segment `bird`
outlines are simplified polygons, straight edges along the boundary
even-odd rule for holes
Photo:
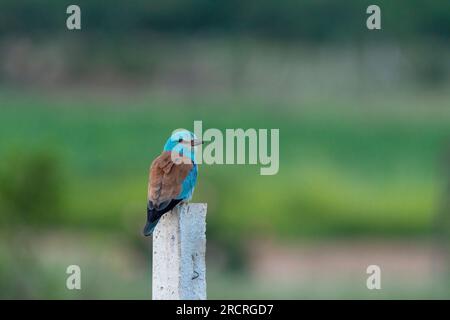
[[[180,203],[189,201],[192,197],[197,180],[198,170],[195,160],[195,153],[198,145],[203,144],[203,141],[197,138],[194,133],[184,129],[176,131],[168,138],[160,155],[154,159],[150,167],[149,174],[147,210],[147,220],[143,232],[144,236],[151,236],[158,222],[165,213],[170,211]]]

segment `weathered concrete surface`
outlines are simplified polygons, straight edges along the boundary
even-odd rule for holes
[[[153,279],[152,296],[154,300],[176,300],[180,299],[195,300],[206,300],[206,267],[205,263],[206,243],[206,219],[207,205],[202,203],[183,203],[170,212],[166,213],[161,219],[155,229],[153,236]]]

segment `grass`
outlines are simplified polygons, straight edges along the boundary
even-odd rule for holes
[[[155,96],[137,97],[48,95],[31,92],[21,94],[3,90],[0,94],[0,154],[3,160],[0,166],[2,191],[9,180],[15,182],[15,200],[32,202],[38,188],[47,188],[35,168],[28,168],[39,155],[49,155],[47,169],[57,178],[46,183],[56,183],[50,190],[60,195],[60,206],[53,208],[55,214],[42,211],[30,211],[20,219],[22,213],[0,192],[1,221],[6,223],[4,231],[36,234],[41,226],[46,230],[61,230],[62,235],[50,239],[41,247],[3,242],[0,258],[0,284],[6,297],[53,298],[148,298],[150,277],[147,265],[149,252],[139,233],[144,223],[148,167],[172,130],[179,127],[192,128],[193,120],[203,120],[203,128],[280,128],[280,172],[274,176],[259,176],[259,166],[202,166],[194,200],[208,202],[208,242],[225,244],[232,252],[247,238],[270,237],[297,241],[328,237],[370,236],[393,237],[430,235],[433,231],[433,225],[444,195],[441,187],[446,179],[438,163],[450,135],[450,112],[443,102],[445,97],[426,98],[427,104],[421,99],[392,99],[395,107],[374,100],[367,105],[357,100],[336,102],[318,101],[309,103],[276,105],[247,99],[167,99]],[[261,283],[247,274],[226,272],[211,263],[208,268],[208,298],[393,298],[442,297],[448,295],[446,291],[430,284],[411,288],[397,283],[378,294],[347,283],[325,284],[318,283],[277,285],[273,283]],[[81,293],[65,290],[65,267],[75,262],[84,265],[86,284]]]
[[[263,106],[264,113],[253,103],[244,99],[230,104],[208,100],[180,102],[149,97],[129,101],[95,97],[83,97],[72,99],[34,94],[21,96],[2,92],[1,99],[0,135],[7,138],[0,141],[1,154],[7,161],[9,154],[20,153],[25,157],[36,151],[47,152],[57,155],[63,169],[65,205],[61,223],[67,226],[85,226],[123,228],[124,221],[142,220],[145,203],[148,166],[160,150],[171,130],[179,127],[192,128],[194,120],[203,120],[203,128],[280,128],[280,172],[274,176],[259,176],[259,166],[202,166],[195,201],[209,201],[211,214],[209,221],[217,235],[238,237],[244,233],[272,233],[280,236],[295,237],[306,235],[362,233],[413,234],[429,232],[433,217],[440,204],[440,186],[442,182],[438,160],[450,131],[449,121],[438,115],[434,117],[408,117],[412,109],[416,113],[430,114],[414,103],[403,114],[396,109],[390,114],[388,110],[373,113],[369,116],[356,105],[345,108],[324,103],[307,106],[288,105],[279,107]]]

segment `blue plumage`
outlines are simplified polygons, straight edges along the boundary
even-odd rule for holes
[[[187,200],[191,200],[194,191],[197,180],[197,172],[198,174],[197,164],[193,163],[193,166],[188,175],[183,181],[182,185],[182,189],[177,199]]]

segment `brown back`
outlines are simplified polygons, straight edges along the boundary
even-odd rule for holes
[[[150,168],[148,190],[148,198],[156,207],[162,202],[176,198],[180,194],[183,180],[186,178],[193,166],[188,159],[183,158],[183,160],[188,160],[176,165],[172,160],[170,151],[165,151],[153,161]]]

